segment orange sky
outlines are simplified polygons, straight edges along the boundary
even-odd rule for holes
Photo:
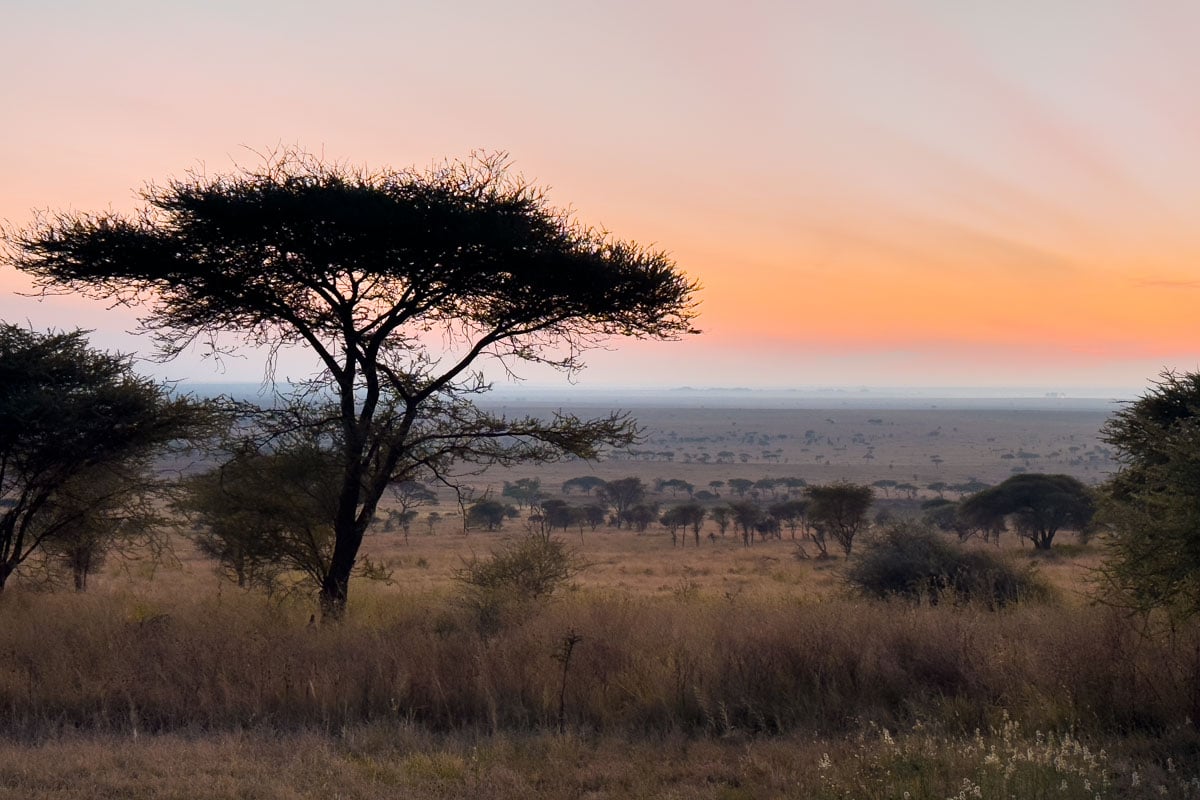
[[[662,246],[703,283],[701,336],[680,344],[621,344],[617,353],[595,353],[583,384],[748,385],[933,385],[1140,386],[1164,367],[1200,367],[1200,149],[1200,7],[1193,3],[878,1],[766,3],[396,3],[347,0],[336,7],[300,2],[113,2],[7,0],[1,32],[0,219],[23,226],[34,208],[130,209],[136,187],[198,165],[217,172],[281,141],[368,165],[419,166],[477,148],[508,150],[523,173],[552,187],[551,198],[620,236]],[[20,277],[0,272],[0,318],[47,326],[86,325],[104,346],[146,350],[147,343],[121,336],[132,320],[62,297],[36,305],[8,293]],[[157,372],[214,381],[211,367],[185,360]],[[258,379],[260,366],[252,359],[228,365],[225,378]]]

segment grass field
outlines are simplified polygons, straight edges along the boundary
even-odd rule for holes
[[[710,527],[682,548],[657,524],[641,534],[607,527],[563,534],[587,567],[551,599],[511,604],[484,630],[453,575],[465,563],[525,534],[525,520],[510,520],[500,532],[464,531],[448,495],[432,528],[419,518],[408,535],[375,529],[363,549],[387,580],[355,579],[346,622],[314,625],[312,599],[301,592],[274,600],[224,584],[181,537],[168,560],[112,560],[87,594],[42,591],[26,578],[0,597],[0,798],[119,797],[755,797],[1064,798],[1200,796],[1200,630],[1155,628],[1095,601],[1103,543],[1062,535],[1050,553],[1035,555],[1010,533],[997,549],[1007,558],[1035,567],[1051,594],[1009,609],[871,601],[852,596],[841,577],[846,560],[801,558],[789,534],[749,546]],[[1096,432],[1105,415],[1092,412],[790,411],[715,409],[642,409],[648,445],[675,455],[587,464],[569,462],[474,477],[475,491],[498,493],[504,481],[537,476],[550,491],[576,475],[685,480],[699,486],[733,477],[876,480],[893,474],[915,483],[1000,480],[1023,462],[1003,455],[1025,453],[1031,471],[1065,471],[1095,482],[1108,467]],[[703,463],[701,450],[734,453],[734,463]],[[918,501],[880,498],[897,513],[913,510]],[[758,451],[729,446],[736,430]],[[664,506],[685,499],[666,492],[651,498]]]

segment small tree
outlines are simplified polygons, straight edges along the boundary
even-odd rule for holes
[[[531,508],[542,499],[541,482],[536,478],[523,478],[513,482],[505,481],[501,495],[516,500],[518,509],[527,507]]]
[[[1065,527],[1084,532],[1091,523],[1096,507],[1092,493],[1079,481],[1071,476],[1029,473],[1012,476],[1000,484],[975,494],[963,501],[961,508],[965,519],[982,526],[1002,525],[1005,518],[1013,518],[1018,534],[1030,540],[1036,549],[1049,550],[1057,532]]]
[[[302,583],[319,590],[333,552],[333,534],[330,518],[338,499],[336,477],[341,469],[336,452],[313,441],[290,441],[271,452],[248,451],[239,453],[222,466],[187,480],[177,507],[197,526],[193,538],[200,551],[217,562],[219,571],[242,587],[257,586],[273,592],[287,573],[297,573]]]
[[[732,514],[731,509],[727,506],[718,506],[709,510],[709,517],[717,525],[720,535],[724,537],[730,524]]]
[[[626,521],[632,508],[642,503],[646,496],[646,486],[640,478],[632,476],[607,482],[598,490],[603,498],[612,505],[618,528]]]
[[[508,515],[509,506],[498,501],[485,499],[472,503],[467,509],[465,520],[467,528],[476,527],[482,527],[489,531],[494,531],[500,529]]]
[[[170,399],[162,386],[134,374],[128,358],[89,349],[83,331],[41,334],[12,325],[0,324],[0,500],[0,591],[20,564],[53,543],[60,557],[79,559],[73,570],[80,589],[101,552],[117,537],[124,536],[161,483],[148,477],[145,467],[151,458],[191,436],[207,435],[216,418],[213,409],[182,399]]]
[[[224,175],[192,174],[144,190],[145,208],[130,218],[111,213],[43,216],[32,228],[7,237],[12,261],[47,292],[79,293],[146,308],[142,325],[157,336],[162,356],[170,358],[201,342],[218,354],[240,343],[277,352],[294,344],[310,349],[321,369],[292,399],[293,407],[322,404],[324,413],[311,416],[339,426],[338,503],[330,519],[335,545],[321,584],[322,608],[335,617],[343,612],[358,551],[384,491],[397,480],[456,481],[455,466],[537,462],[568,456],[591,458],[607,447],[626,447],[637,439],[637,427],[623,414],[588,421],[567,415],[510,419],[486,412],[472,401],[490,386],[478,373],[482,360],[495,359],[509,372],[523,362],[544,364],[570,372],[582,367],[582,352],[611,335],[672,339],[692,332],[694,283],[683,276],[668,257],[586,227],[549,205],[543,192],[510,173],[504,157],[486,157],[425,172],[357,169],[329,163],[293,149],[270,156],[261,167]]]
[[[871,487],[844,482],[837,482],[823,486],[810,486],[805,490],[810,502],[808,516],[810,523],[841,545],[847,558],[851,553],[854,539],[868,524],[868,513],[873,501],[873,491]]]

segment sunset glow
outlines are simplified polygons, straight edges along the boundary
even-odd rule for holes
[[[349,0],[335,11],[308,3],[40,2],[14,0],[0,16],[0,108],[0,219],[22,228],[38,209],[133,210],[139,186],[197,168],[220,173],[282,142],[368,166],[418,167],[480,149],[508,151],[520,173],[551,188],[551,199],[617,236],[664,248],[702,285],[700,335],[682,343],[623,343],[590,358],[584,385],[1033,385],[1051,388],[1140,386],[1162,369],[1200,366],[1200,49],[1200,7],[1193,3],[1076,2],[1042,3],[883,2],[723,3],[391,3]],[[12,271],[0,273],[0,318],[44,327],[94,327],[98,345],[147,351],[150,343],[124,336],[134,317],[78,298],[50,298],[39,304],[15,294],[26,282]],[[153,369],[175,378],[256,380],[262,367],[250,359],[217,376],[210,366],[187,361]]]

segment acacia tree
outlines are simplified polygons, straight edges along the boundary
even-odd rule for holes
[[[83,331],[40,333],[0,323],[0,500],[0,590],[23,561],[50,547],[71,566],[81,590],[101,550],[123,531],[122,520],[132,522],[159,483],[146,475],[145,466],[150,458],[188,435],[199,434],[212,419],[208,409],[181,398],[170,399],[162,386],[134,374],[129,358],[89,348]]]
[[[481,157],[424,172],[360,169],[325,163],[303,152],[287,151],[269,157],[262,166],[214,176],[192,173],[142,191],[145,207],[135,216],[68,213],[46,217],[8,238],[12,261],[47,292],[78,292],[143,308],[142,326],[156,336],[161,355],[167,359],[198,343],[217,355],[239,344],[266,348],[273,358],[285,347],[304,345],[319,359],[320,370],[293,399],[297,404],[328,400],[326,414],[338,427],[341,468],[332,555],[319,592],[325,612],[340,617],[347,601],[350,576],[367,527],[388,484],[404,480],[455,482],[455,466],[542,461],[569,455],[591,459],[605,447],[625,447],[637,440],[637,426],[624,414],[586,421],[573,416],[507,418],[482,411],[471,400],[490,387],[480,371],[483,359],[493,358],[507,371],[535,362],[570,372],[582,367],[582,352],[610,335],[671,339],[693,332],[694,286],[665,254],[612,238],[550,206],[543,191],[511,173],[503,157]]]
[[[1190,618],[1200,612],[1200,374],[1166,372],[1142,397],[1119,410],[1107,421],[1102,437],[1118,451],[1121,468],[1108,484],[1103,517],[1112,530],[1103,572],[1123,603],[1142,610],[1166,609]]]
[[[808,487],[805,491],[809,499],[808,520],[820,533],[819,545],[822,555],[826,555],[822,540],[828,535],[842,546],[846,557],[850,557],[854,539],[868,524],[868,512],[873,501],[872,487],[841,481],[826,485]]]
[[[1002,529],[1006,518],[1013,518],[1018,534],[1030,540],[1036,549],[1049,550],[1057,532],[1063,528],[1086,532],[1095,513],[1095,504],[1092,494],[1085,485],[1073,477],[1059,474],[1029,473],[1014,475],[998,485],[973,495],[961,503],[961,513],[967,521],[980,527]]]

